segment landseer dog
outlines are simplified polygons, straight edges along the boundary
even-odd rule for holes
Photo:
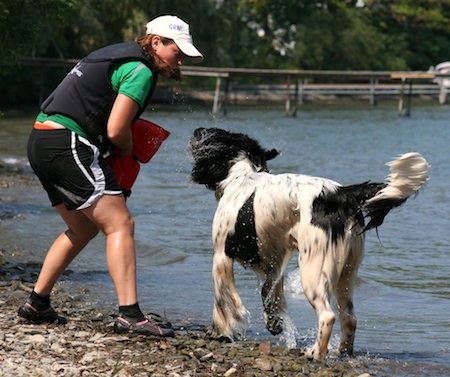
[[[316,312],[318,319],[318,332],[316,342],[307,352],[308,357],[318,360],[325,359],[335,317],[330,301],[332,294],[336,295],[341,331],[340,354],[352,354],[356,327],[356,321],[352,299],[356,275],[363,257],[365,232],[382,224],[385,217],[392,209],[399,206],[421,189],[428,179],[429,164],[418,152],[407,153],[387,164],[391,169],[385,183],[366,182],[345,187],[329,179],[297,174],[269,174],[266,162],[280,154],[276,149],[266,150],[258,142],[244,134],[230,132],[216,128],[197,128],[188,144],[195,163],[191,174],[193,181],[215,191],[218,206],[213,220],[212,237],[215,251],[213,261],[214,302],[211,335],[215,338],[237,339],[243,334],[247,312],[235,287],[233,268],[234,260],[255,271],[264,281],[262,288],[263,309],[267,329],[275,336],[283,331],[283,311],[287,310],[283,289],[283,275],[292,256],[298,252],[301,281],[305,296]]]

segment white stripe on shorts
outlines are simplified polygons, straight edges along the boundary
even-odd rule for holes
[[[106,182],[104,174],[98,163],[98,158],[100,154],[98,147],[93,144],[83,137],[79,136],[73,132],[71,132],[71,146],[72,154],[78,166],[85,176],[90,182],[94,188],[92,195],[81,205],[76,210],[80,210],[90,206],[98,200],[104,193]],[[95,178],[92,177],[83,165],[80,160],[76,148],[76,142],[77,138],[82,143],[89,146],[93,151],[94,155],[92,164],[90,168]]]

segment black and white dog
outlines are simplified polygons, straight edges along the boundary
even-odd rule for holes
[[[387,164],[391,170],[386,183],[362,183],[349,186],[343,186],[331,180],[311,176],[292,174],[273,175],[268,172],[266,162],[280,154],[276,149],[266,150],[256,141],[246,135],[215,128],[198,128],[188,144],[195,162],[192,171],[192,180],[215,191],[218,205],[213,221],[212,236],[215,251],[212,270],[215,294],[213,313],[212,337],[236,339],[242,334],[247,312],[235,288],[233,268],[234,260],[253,270],[264,279],[262,297],[267,329],[274,335],[281,333],[283,329],[282,313],[286,308],[283,286],[283,274],[292,256],[298,252],[303,292],[318,315],[318,333],[316,342],[308,351],[308,357],[322,361],[326,356],[335,316],[330,303],[331,295],[336,294],[341,331],[340,353],[352,354],[356,327],[356,321],[352,300],[355,278],[364,253],[364,231],[380,226],[390,210],[402,204],[428,181],[428,162],[417,152],[408,153]]]

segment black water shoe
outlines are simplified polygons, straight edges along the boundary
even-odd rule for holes
[[[50,323],[54,323],[62,325],[67,323],[67,319],[64,317],[57,314],[54,309],[50,306],[44,310],[38,310],[27,300],[18,310],[18,315],[23,318],[28,320],[35,324]]]
[[[114,332],[120,334],[127,333],[143,335],[151,336],[166,337],[174,337],[176,332],[171,328],[164,328],[157,325],[148,319],[146,318],[141,321],[136,321],[136,322],[131,319],[126,319],[123,316],[117,317],[114,326]]]

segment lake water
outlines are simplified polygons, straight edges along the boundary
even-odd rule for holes
[[[283,153],[268,164],[273,173],[292,172],[328,177],[344,184],[359,183],[366,180],[383,181],[389,169],[384,164],[400,154],[416,150],[424,155],[432,166],[431,179],[423,191],[400,208],[391,212],[378,232],[372,231],[367,235],[365,259],[360,269],[355,298],[358,327],[355,344],[356,353],[376,375],[415,376],[450,375],[450,173],[450,106],[413,104],[411,118],[398,118],[396,104],[372,106],[334,105],[301,107],[296,118],[285,118],[283,110],[259,107],[251,109],[233,108],[226,117],[212,117],[206,109],[171,112],[163,110],[148,112],[143,116],[171,131],[171,135],[149,164],[143,165],[128,204],[135,218],[138,261],[138,279],[141,308],[165,314],[175,323],[186,319],[194,323],[207,325],[211,322],[213,293],[211,275],[212,249],[210,237],[211,223],[216,204],[213,192],[190,182],[191,159],[187,147],[188,140],[195,128],[212,126],[247,133],[267,148],[277,148]],[[0,190],[1,213],[6,214],[0,222],[0,249],[14,252],[23,260],[42,261],[48,246],[64,228],[40,188],[32,189]],[[265,330],[260,295],[260,284],[252,272],[236,266],[236,284],[244,303],[251,314],[248,338],[269,339],[273,342],[301,348],[313,344],[317,324],[315,313],[304,298],[299,282],[299,274],[295,257],[291,262],[286,283],[289,329],[280,337],[273,337]],[[64,279],[75,288],[86,287],[90,289],[90,297],[114,308],[116,304],[115,294],[106,269],[103,237],[99,235],[70,266],[74,273]],[[11,163],[26,164],[25,147],[34,114],[26,118],[0,120],[0,159]],[[339,343],[339,325],[336,324],[331,342],[331,355]]]

